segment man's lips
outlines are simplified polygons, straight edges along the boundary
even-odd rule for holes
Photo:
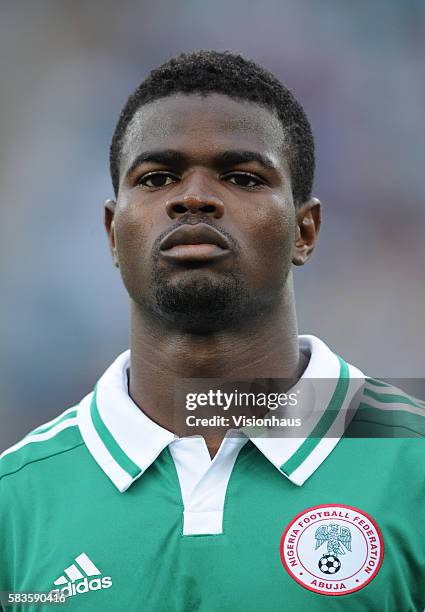
[[[161,253],[165,258],[179,262],[194,261],[206,261],[214,259],[220,259],[226,256],[230,253],[230,244],[227,238],[219,231],[204,223],[198,223],[194,225],[183,225],[171,231],[162,241],[160,245]]]
[[[167,250],[179,245],[203,245],[207,244],[211,245],[215,245],[220,248],[226,250],[230,250],[230,245],[228,239],[219,231],[204,223],[198,223],[194,225],[187,225],[180,226],[170,232],[161,242],[160,247],[161,251]]]

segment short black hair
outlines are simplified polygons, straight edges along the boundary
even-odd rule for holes
[[[201,50],[193,53],[183,53],[172,58],[152,71],[129,97],[119,117],[112,140],[110,150],[110,172],[116,197],[119,189],[119,167],[121,153],[128,125],[140,107],[155,100],[179,93],[187,94],[198,93],[204,95],[210,93],[224,94],[234,99],[252,101],[270,110],[276,114],[282,125],[288,142],[287,148],[292,181],[293,198],[296,205],[307,201],[311,196],[315,165],[314,148],[314,141],[310,124],[302,107],[288,88],[272,74],[254,62],[233,53]]]

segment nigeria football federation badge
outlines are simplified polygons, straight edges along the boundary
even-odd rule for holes
[[[313,506],[298,514],[286,528],[281,538],[280,549],[282,563],[291,577],[304,587],[317,593],[329,595],[342,595],[354,592],[364,587],[377,575],[383,559],[384,545],[381,532],[375,521],[366,512],[350,506],[339,504]]]

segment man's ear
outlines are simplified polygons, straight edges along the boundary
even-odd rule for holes
[[[115,201],[111,199],[107,199],[104,204],[104,223],[112,256],[114,266],[119,267],[118,255],[117,254],[115,240],[114,221],[114,217],[116,205]]]
[[[321,224],[321,202],[316,198],[312,198],[299,206],[296,210],[297,225],[296,232],[296,238],[294,244],[292,261],[295,266],[304,265],[309,259],[315,247],[317,240]]]

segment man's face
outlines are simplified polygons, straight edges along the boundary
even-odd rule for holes
[[[285,138],[280,122],[271,112],[254,103],[234,100],[224,95],[212,94],[205,96],[180,94],[161,99],[142,107],[136,114],[127,130],[120,166],[120,185],[116,206],[106,210],[106,224],[115,256],[130,297],[144,309],[181,328],[204,331],[247,323],[250,318],[260,315],[281,299],[290,271],[297,224],[291,188],[291,179],[284,150]],[[190,231],[198,224],[205,224],[221,233],[220,246],[175,246],[166,250],[162,242],[171,231],[182,225],[189,230],[185,242],[191,242]]]

